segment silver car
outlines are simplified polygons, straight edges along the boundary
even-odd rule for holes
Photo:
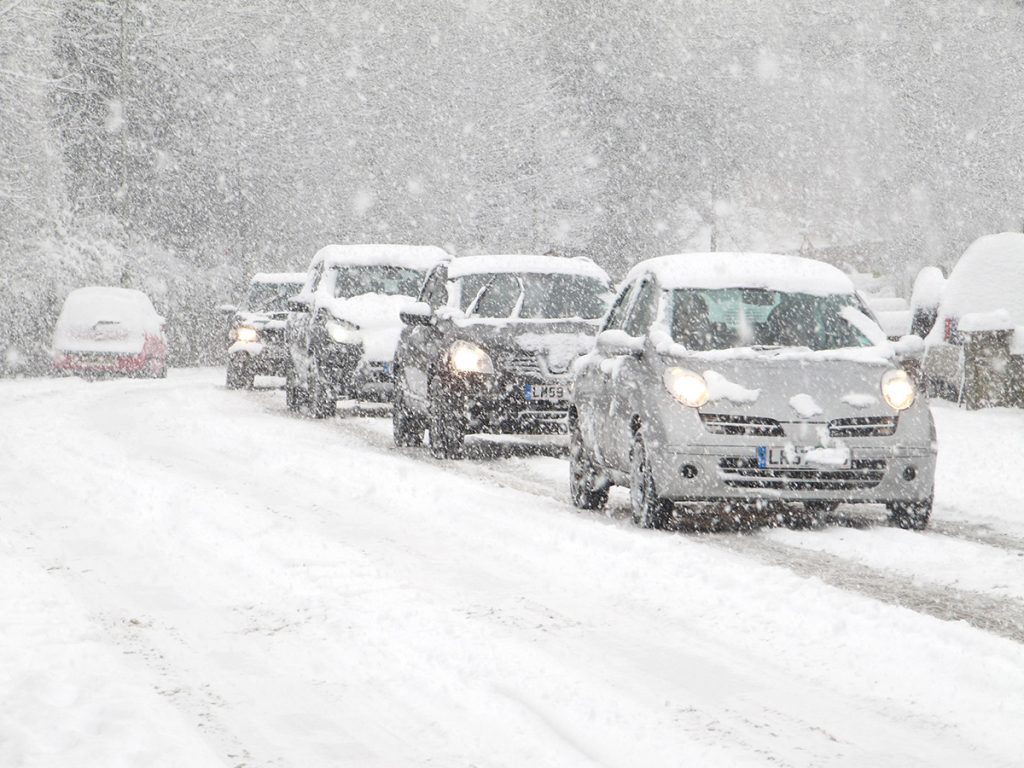
[[[727,504],[740,507],[778,502],[801,502],[811,514],[822,514],[842,503],[883,503],[893,524],[919,530],[927,525],[932,503],[936,442],[931,412],[899,359],[921,353],[921,342],[915,336],[890,343],[864,307],[848,277],[833,267],[813,260],[778,255],[712,253],[659,257],[638,264],[628,275],[591,353],[575,363],[570,421],[570,487],[574,505],[587,510],[604,506],[611,484],[629,487],[634,522],[645,527],[664,527],[676,512],[697,516]]]

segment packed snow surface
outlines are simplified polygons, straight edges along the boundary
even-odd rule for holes
[[[348,415],[321,423],[288,414],[281,391],[225,391],[222,370],[172,371],[167,381],[0,380],[0,654],[0,766],[302,768],[421,766],[836,766],[1016,766],[1024,752],[1024,653],[1020,598],[1024,495],[1016,468],[1024,446],[1024,413],[935,407],[940,446],[934,530],[918,534],[877,525],[878,510],[850,511],[853,527],[701,535],[639,530],[629,522],[627,496],[615,491],[607,513],[578,513],[567,503],[567,465],[548,440],[472,441],[466,462],[436,462],[419,450],[395,450],[388,419]]]
[[[451,279],[471,274],[496,273],[567,274],[593,278],[607,283],[609,278],[606,272],[590,259],[527,254],[510,254],[506,255],[484,255],[460,257],[453,259],[448,269],[448,275]]]
[[[852,294],[855,288],[849,277],[837,268],[819,261],[801,257],[775,254],[714,252],[716,253],[687,253],[657,257],[640,262],[630,270],[626,278],[627,283],[645,274],[654,274],[662,287],[669,289],[693,288],[714,289],[737,287],[754,288],[815,295]]]

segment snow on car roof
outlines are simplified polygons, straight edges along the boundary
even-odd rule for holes
[[[946,282],[940,306],[940,315],[944,317],[960,317],[969,313],[987,313],[1002,309],[1007,311],[1015,324],[1024,324],[1024,234],[1012,232],[981,236],[971,244],[958,261]]]
[[[529,254],[506,254],[502,255],[488,255],[466,256],[453,259],[448,269],[449,279],[470,274],[511,272],[518,273],[545,273],[575,275],[594,278],[606,283],[611,280],[606,272],[590,259],[578,257],[574,258],[557,256]]]
[[[305,282],[307,274],[303,272],[290,272],[286,273],[282,272],[280,273],[256,273],[252,278],[251,283],[258,283],[281,284],[286,283],[301,284]]]
[[[664,288],[699,288],[710,289],[736,287],[759,288],[816,295],[849,294],[854,292],[854,286],[849,277],[837,268],[820,261],[801,257],[766,253],[732,252],[714,252],[710,253],[686,253],[657,257],[640,262],[631,269],[626,278],[627,283],[644,274],[653,274]]]
[[[440,247],[432,246],[391,244],[331,244],[320,249],[315,255],[313,261],[323,260],[326,267],[359,265],[357,266],[386,265],[419,270],[426,270],[451,257]]]

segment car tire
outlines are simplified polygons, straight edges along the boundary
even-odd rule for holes
[[[571,500],[576,508],[584,510],[599,510],[606,506],[608,499],[608,485],[597,482],[598,476],[591,456],[584,443],[581,431],[576,419],[571,419],[569,427],[569,484]]]
[[[907,502],[891,502],[887,504],[888,519],[891,526],[907,530],[924,530],[929,523],[932,506],[932,499],[924,502],[911,503]]]
[[[404,400],[404,389],[401,384],[400,374],[396,373],[394,389],[392,412],[393,434],[395,444],[400,447],[419,447],[423,445],[426,423],[423,418],[409,412],[406,408]]]
[[[639,432],[635,437],[630,459],[630,499],[633,523],[643,528],[660,529],[667,527],[672,515],[673,503],[658,496],[645,445]]]
[[[431,456],[440,459],[460,459],[464,457],[465,441],[465,428],[462,417],[453,406],[451,397],[440,382],[432,383],[429,396],[428,415]]]
[[[305,403],[304,391],[298,387],[293,373],[289,372],[286,379],[285,388],[286,405],[291,412],[299,412]]]
[[[337,396],[332,383],[326,380],[321,373],[318,361],[314,358],[312,369],[309,376],[307,397],[310,414],[314,419],[334,418],[337,412]]]
[[[228,359],[226,374],[226,387],[229,389],[252,389],[255,376],[247,360],[241,359],[233,356]]]

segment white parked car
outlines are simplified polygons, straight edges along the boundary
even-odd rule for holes
[[[965,381],[964,344],[968,333],[1003,330],[1015,332],[1012,351],[1019,351],[1016,346],[1024,344],[1024,334],[1019,329],[1024,326],[1024,233],[1001,233],[981,237],[972,243],[956,264],[945,283],[934,326],[925,340],[926,350],[923,362],[924,375],[932,391],[959,400],[963,394]]]
[[[129,375],[163,378],[167,371],[167,342],[164,332],[165,321],[157,312],[145,293],[132,289],[94,286],[74,290],[66,298],[55,328],[53,339],[53,354],[54,368],[58,373],[88,375]]]

